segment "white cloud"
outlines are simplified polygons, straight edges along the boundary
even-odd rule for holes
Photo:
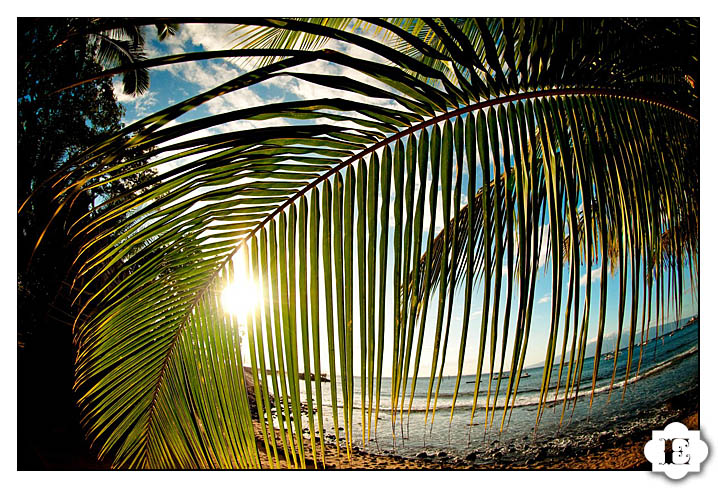
[[[310,99],[337,98],[364,102],[369,104],[402,109],[397,103],[386,99],[366,97],[341,90],[331,89],[318,84],[282,75],[265,80],[261,86],[271,89],[272,96],[260,95],[254,86],[233,92],[211,100],[203,105],[210,114],[219,114],[234,110],[294,99]],[[220,24],[211,25],[189,24],[182,26],[178,34],[161,43],[155,42],[148,43],[148,52],[152,57],[194,50],[198,46],[205,50],[230,49],[235,41],[236,36],[230,33],[232,26]],[[197,87],[195,94],[211,89],[240,75],[244,72],[233,60],[213,60],[211,61],[184,63],[166,66],[162,68],[183,81]],[[366,82],[376,86],[377,82],[368,76],[346,67],[320,60],[300,66],[294,70],[308,73],[344,76],[353,80]],[[359,48],[335,41],[329,41],[327,47],[344,52],[350,56],[382,61],[382,58]],[[215,128],[220,132],[278,124],[276,120],[231,123]],[[328,119],[314,119],[306,122],[312,124],[329,123],[338,124]],[[350,122],[341,124],[346,127],[355,128],[360,127]],[[386,91],[394,91],[391,87],[383,86]],[[355,117],[364,118],[359,113]]]
[[[123,85],[120,77],[116,77],[113,81],[113,90],[117,101],[127,107],[131,107],[135,112],[138,119],[149,115],[157,110],[157,93],[151,89],[138,96],[127,95],[123,91]],[[130,124],[135,121],[126,120],[125,123]]]
[[[231,92],[211,100],[201,106],[211,115],[220,114],[239,109],[296,99],[310,99],[337,98],[364,102],[376,106],[384,106],[403,111],[400,105],[389,99],[367,97],[286,76],[278,76],[264,81],[261,86],[269,90],[263,90],[254,86]],[[152,29],[148,29],[146,49],[150,58],[185,52],[196,51],[200,48],[206,51],[232,48],[237,37],[230,32],[234,25],[226,24],[184,24],[176,35],[158,43]],[[181,63],[157,68],[169,73],[183,82],[171,95],[171,99],[177,101],[203,92],[235,78],[245,72],[246,65],[238,63],[238,60],[217,59],[198,62]],[[391,86],[384,85],[367,75],[347,67],[320,60],[287,70],[309,73],[340,76],[380,87],[389,92],[397,92]],[[206,135],[223,133],[285,123],[283,119],[271,119],[264,121],[236,121],[199,131],[173,141],[184,141]],[[142,96],[135,98],[124,96],[116,83],[115,90],[119,100],[135,111],[138,118],[148,115],[158,109],[157,93],[151,90]],[[338,41],[332,40],[325,47],[342,52],[348,56],[384,63],[385,59],[364,49]],[[351,123],[339,123],[326,119],[314,119],[305,123],[321,123],[340,124],[346,127],[358,127]],[[444,227],[443,217],[439,211],[436,217],[436,232]],[[184,160],[163,165],[163,170],[182,164]],[[427,211],[424,226],[428,228],[429,216]],[[466,195],[462,195],[463,204],[467,203]],[[389,217],[393,221],[393,211]],[[365,116],[354,114],[360,118]]]
[[[538,300],[539,305],[540,304],[549,302],[551,298],[551,294],[546,294]]]
[[[153,43],[150,54],[157,55],[184,52],[197,45],[207,51],[232,48],[236,37],[230,31],[233,26],[221,24],[188,24],[183,26],[177,35],[167,39],[162,43]],[[212,88],[239,75],[243,72],[236,59],[203,63],[185,63],[163,67],[185,81],[196,84],[203,90]],[[263,82],[264,86],[278,88],[284,95],[283,99],[289,96],[293,96],[303,99],[313,99],[334,97],[352,100],[369,102],[373,104],[401,109],[394,101],[367,97],[329,88],[309,82],[285,76],[278,76]],[[369,83],[375,86],[379,83],[369,76],[346,67],[320,60],[302,65],[299,70],[305,73],[345,76],[353,80]],[[344,52],[353,57],[358,57],[383,62],[382,58],[361,48],[336,41],[330,41],[326,47]],[[242,68],[251,68],[250,64],[242,64]],[[394,91],[391,87],[381,86],[388,91]],[[202,67],[210,63],[210,69]],[[287,71],[298,70],[295,68]]]
[[[591,270],[591,283],[595,282],[599,280],[601,275],[601,269],[602,268],[598,267]],[[587,282],[587,274],[585,273],[581,276],[580,280],[580,284],[581,286],[585,286]]]
[[[151,56],[174,54],[185,52],[190,48],[194,46],[198,46],[207,51],[228,49],[232,47],[234,37],[229,33],[233,26],[230,24],[182,24],[176,35],[167,37],[164,41],[160,42],[156,41],[156,37],[153,31],[145,37],[152,42],[147,43],[146,49]]]
[[[334,89],[321,85],[289,76],[277,76],[263,82],[264,86],[278,89],[287,94],[303,100],[330,98],[337,98],[367,103],[372,105],[392,108],[398,110],[405,110],[401,105],[389,99],[369,97],[342,90]],[[318,60],[279,72],[297,72],[345,77],[354,81],[366,83],[392,93],[398,93],[396,90],[363,73],[344,66],[322,60]],[[326,48],[341,52],[355,58],[384,63],[384,58],[356,46],[332,40],[326,44]],[[251,68],[251,64],[243,64],[244,67]]]

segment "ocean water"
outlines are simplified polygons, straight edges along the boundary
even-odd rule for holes
[[[626,385],[624,380],[628,354],[627,347],[619,352],[615,380],[612,388],[613,359],[601,359],[593,401],[591,405],[593,357],[585,359],[578,397],[569,396],[563,420],[559,424],[563,404],[565,379],[569,367],[564,367],[561,386],[556,398],[557,364],[554,368],[548,398],[549,402],[544,409],[538,427],[536,423],[543,366],[524,369],[528,376],[521,379],[512,413],[508,411],[502,432],[500,429],[508,379],[503,378],[492,425],[490,408],[486,422],[486,404],[489,373],[482,375],[473,425],[470,418],[473,404],[475,372],[461,378],[458,396],[452,419],[451,406],[456,377],[444,376],[439,392],[433,423],[430,409],[426,425],[424,421],[429,378],[417,378],[413,406],[408,412],[411,378],[408,384],[402,420],[398,414],[393,424],[390,402],[391,378],[382,379],[379,421],[366,439],[362,441],[360,378],[355,376],[352,427],[353,444],[373,453],[390,453],[408,457],[443,452],[449,457],[463,457],[473,452],[478,460],[489,460],[500,449],[503,458],[521,457],[543,446],[563,447],[589,445],[600,436],[642,428],[654,418],[660,423],[660,408],[667,400],[696,388],[698,384],[698,321],[686,326],[687,319],[678,323],[666,324],[659,339],[652,338],[644,345],[640,370],[637,374],[639,347],[634,347],[631,375]],[[330,383],[322,382],[322,391],[325,437],[332,443],[337,437],[331,416],[331,398]],[[338,436],[341,444],[345,442],[346,428],[343,421],[341,383],[337,382],[340,425]],[[604,341],[604,355],[615,348],[614,340]],[[495,379],[492,383],[491,405],[496,387]]]

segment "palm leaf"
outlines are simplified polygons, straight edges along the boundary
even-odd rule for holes
[[[378,423],[386,341],[391,338],[391,422],[403,434],[405,409],[411,410],[426,336],[433,336],[431,379],[425,409],[426,423],[433,388],[434,406],[444,371],[455,294],[465,294],[452,414],[465,361],[474,287],[483,292],[472,418],[478,406],[478,388],[486,359],[501,372],[510,352],[508,379],[490,384],[485,406],[485,428],[503,390],[502,429],[514,404],[530,336],[536,283],[542,262],[552,269],[551,319],[537,422],[548,397],[560,335],[564,261],[570,268],[558,384],[563,378],[563,407],[576,402],[585,354],[592,292],[588,278],[580,320],[579,293],[581,265],[589,273],[597,256],[601,263],[598,347],[593,372],[594,386],[605,332],[608,264],[618,262],[622,292],[631,269],[630,335],[637,335],[640,281],[658,284],[657,308],[680,298],[682,264],[697,262],[698,189],[696,93],[679,78],[662,75],[682,71],[697,80],[697,25],[689,20],[670,24],[683,56],[670,43],[650,44],[656,28],[651,22],[631,27],[619,19],[364,19],[360,30],[349,31],[359,23],[345,19],[240,19],[243,40],[238,50],[206,56],[268,56],[256,69],[133,124],[74,159],[49,183],[60,211],[88,189],[107,184],[106,175],[130,174],[123,151],[152,149],[152,166],[164,169],[142,192],[101,203],[71,229],[82,250],[76,259],[77,295],[84,298],[76,327],[76,385],[86,433],[115,467],[258,468],[265,452],[269,467],[307,467],[307,457],[324,460],[325,443],[315,444],[314,431],[323,427],[320,350],[327,352],[332,418],[338,450],[352,457],[355,371],[359,372],[362,442]],[[281,75],[343,92],[347,97],[269,104],[170,125],[181,116],[222,95],[251,87]],[[231,316],[217,298],[231,280],[255,282],[263,303],[239,317]],[[373,78],[371,83],[310,70],[319,59]],[[195,134],[231,122],[264,120],[266,125],[204,137]],[[331,49],[314,50],[328,39],[365,49],[374,59],[364,59]],[[504,257],[509,271],[503,325],[499,321]],[[250,366],[257,418],[253,421],[244,366]],[[372,25],[395,41],[383,43],[373,38]],[[510,316],[514,280],[519,314]],[[246,329],[248,349],[241,350],[239,328]],[[191,61],[189,53],[155,63]],[[435,316],[430,306],[437,289],[439,305]],[[671,284],[671,299],[662,295],[665,281]],[[563,355],[569,355],[568,372],[563,373]],[[445,229],[435,229],[440,214]]]

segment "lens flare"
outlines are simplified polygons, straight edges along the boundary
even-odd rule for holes
[[[242,265],[241,259],[238,264],[235,260],[235,271],[233,281],[229,283],[221,293],[221,301],[224,311],[235,316],[240,321],[244,321],[247,315],[253,312],[262,301],[261,284],[256,283],[250,276]]]
[[[235,316],[242,321],[247,315],[253,311],[256,306],[260,301],[259,291],[257,286],[249,280],[236,281],[228,285],[223,291],[221,296],[223,309],[227,312]]]

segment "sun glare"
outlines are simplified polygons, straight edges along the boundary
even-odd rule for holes
[[[234,280],[222,291],[221,296],[222,307],[226,312],[235,316],[238,320],[243,321],[247,315],[252,312],[261,301],[261,286],[254,281],[242,268],[238,267],[235,270]]]

